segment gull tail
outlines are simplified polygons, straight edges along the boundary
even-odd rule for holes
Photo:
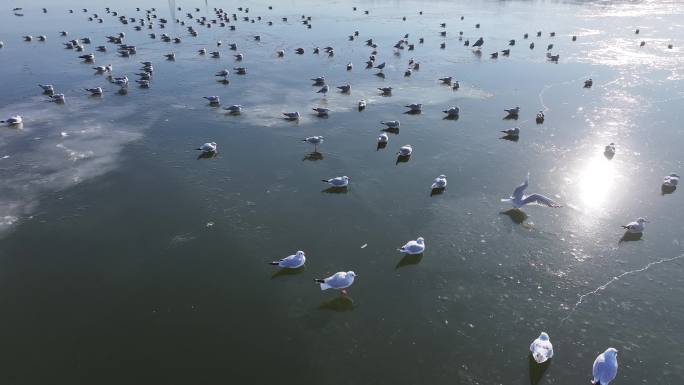
[[[326,290],[331,288],[331,286],[325,283],[326,282],[322,279],[314,279],[315,282],[320,284],[321,291],[322,290]]]
[[[325,179],[321,179],[321,181],[328,183],[329,183],[329,180]]]
[[[621,227],[625,229],[629,229],[629,226],[622,225]]]
[[[274,261],[272,262],[268,262],[269,265],[279,265],[279,261]]]

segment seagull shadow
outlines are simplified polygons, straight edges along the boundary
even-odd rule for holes
[[[196,159],[198,160],[203,159],[211,159],[218,156],[218,153],[214,151],[215,152],[201,152]]]
[[[542,124],[544,123],[544,119],[542,118],[536,118],[536,124]]]
[[[322,153],[314,151],[305,155],[302,159],[302,161],[316,161],[324,159],[324,157]]]
[[[405,111],[404,114],[411,115],[420,115],[421,113],[421,111],[407,110],[409,111]]]
[[[399,128],[397,127],[393,128],[385,128],[380,130],[387,133],[390,133],[398,135],[399,133]]]
[[[604,152],[604,155],[606,159],[611,160],[612,160],[615,154],[611,152]]]
[[[227,79],[221,79],[216,81],[221,84],[227,85],[231,82]]]
[[[443,117],[443,120],[448,120],[455,121],[459,120],[459,115],[455,115],[449,116],[450,115]]]
[[[551,363],[551,359],[548,360],[540,364],[536,362],[531,354],[528,356],[529,360],[529,367],[530,385],[538,385],[543,377],[546,371],[549,367]]]
[[[389,93],[385,92],[381,92],[380,96],[383,97],[391,97],[392,95],[392,94],[390,91]]]
[[[378,150],[382,149],[386,148],[387,144],[387,142],[378,142],[377,145],[376,151],[380,151]]]
[[[439,188],[432,188],[430,194],[431,197],[436,195],[440,195],[444,193],[446,189],[445,188],[441,188],[437,187]]]
[[[329,117],[330,116],[326,113],[324,114],[318,113],[314,113],[313,115],[319,118],[324,119],[328,119]]]
[[[499,138],[500,139],[514,142],[518,142],[519,140],[519,136],[507,135],[505,135]]]
[[[508,114],[502,119],[505,120],[518,120],[519,116],[518,114]]]
[[[395,165],[397,165],[400,163],[405,163],[409,161],[411,156],[409,155],[398,155],[396,160]]]
[[[322,193],[335,194],[344,194],[348,193],[348,186],[339,187],[333,186],[331,186],[321,191]]]
[[[638,241],[642,239],[643,233],[635,233],[625,232],[621,238],[620,239],[618,243],[619,244],[626,242]]]
[[[297,124],[299,123],[299,119],[297,118],[284,117],[283,119],[290,122],[295,122],[293,123]]]
[[[318,306],[317,310],[326,310],[339,312],[350,311],[354,309],[354,301],[348,296],[342,295],[323,302]]]
[[[358,106],[358,111],[362,111],[366,108],[364,106]]]
[[[127,87],[124,87],[120,88],[117,92],[117,94],[122,95],[127,95],[128,93],[128,89]]]
[[[383,72],[379,72],[374,75],[377,76],[383,79],[386,77],[384,73]]]
[[[676,190],[676,186],[671,186],[661,185],[661,194],[664,195],[672,194]]]
[[[296,275],[300,274],[305,271],[306,267],[307,266],[302,266],[298,268],[279,268],[271,277],[271,279],[275,279],[281,277],[287,276]]]
[[[528,215],[523,211],[519,209],[515,208],[506,211],[500,212],[500,214],[508,216],[514,223],[519,224],[523,224],[523,223],[528,217]]]
[[[241,112],[239,111],[228,111],[226,114],[226,115],[237,116],[241,115]]]
[[[416,265],[420,263],[424,255],[425,254],[421,253],[419,254],[405,254],[395,267],[395,269],[411,265]]]
[[[7,128],[12,129],[16,129],[18,130],[23,129],[23,122],[21,123],[10,124],[6,125]]]

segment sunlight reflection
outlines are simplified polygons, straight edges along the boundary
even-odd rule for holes
[[[616,170],[615,163],[601,155],[597,155],[588,161],[578,176],[579,196],[582,203],[586,208],[597,208],[605,205],[610,197],[615,185],[615,181],[618,175]]]

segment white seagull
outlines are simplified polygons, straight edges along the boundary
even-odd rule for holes
[[[638,234],[643,233],[643,232],[645,228],[645,223],[648,223],[648,221],[641,217],[634,221],[622,226],[627,232],[627,233]]]
[[[322,179],[322,181],[327,183],[333,187],[347,187],[351,178],[347,176],[340,176],[342,177],[337,177],[329,179]]]
[[[195,150],[199,150],[203,152],[204,153],[211,153],[216,152],[217,148],[217,144],[214,142],[208,142],[203,144]]]
[[[242,106],[240,105],[233,105],[229,106],[223,108],[231,113],[236,114],[241,112],[242,108]]]
[[[408,242],[397,250],[403,253],[415,255],[416,254],[422,254],[426,247],[424,240],[425,239],[419,236],[416,240],[412,240]]]
[[[380,123],[388,127],[389,128],[399,128],[400,126],[400,121],[396,120],[392,120],[394,121],[381,121]]]
[[[5,120],[0,121],[0,123],[6,123],[9,125],[18,125],[22,123],[24,121],[23,120],[22,116],[18,115],[14,116],[12,116]]]
[[[277,261],[270,262],[269,265],[276,265],[282,268],[286,268],[295,269],[302,267],[305,263],[306,259],[304,251],[297,251],[296,254],[286,257]]]
[[[510,116],[518,116],[520,109],[519,105],[514,108],[508,109],[503,110]]]
[[[551,199],[540,194],[533,194],[525,196],[524,193],[529,184],[529,178],[530,174],[528,173],[523,183],[517,187],[515,189],[512,194],[509,198],[501,199],[502,202],[509,202],[515,207],[513,208],[518,208],[528,204],[536,204],[545,206],[550,207],[560,207],[562,206]]]
[[[304,139],[301,141],[314,145],[314,151],[317,152],[317,146],[325,141],[323,136],[312,136]]]
[[[447,114],[447,117],[451,118],[459,116],[460,112],[460,108],[456,106],[452,106],[447,109],[442,111]]]
[[[542,364],[553,357],[553,347],[551,342],[550,342],[548,334],[544,332],[541,332],[540,336],[532,342],[530,346],[530,350],[534,359],[538,364]]]
[[[397,151],[397,155],[407,157],[411,155],[413,150],[411,145],[409,144],[405,145],[400,147],[398,153]]]
[[[89,92],[93,95],[95,96],[100,95],[102,95],[103,91],[101,87],[97,87],[93,88],[85,88],[85,90]]]
[[[378,136],[377,141],[379,143],[384,144],[388,143],[389,139],[388,135],[386,133],[382,133],[382,134]]]
[[[598,355],[593,364],[592,372],[593,376],[591,383],[594,385],[609,385],[610,382],[614,380],[617,374],[618,367],[617,356],[618,351],[614,348],[608,348],[605,352]]]
[[[300,115],[298,111],[294,111],[296,112],[284,112],[283,114],[286,118],[287,119],[294,120],[298,120],[300,117]]]
[[[347,293],[345,289],[349,287],[353,284],[356,275],[352,270],[347,272],[338,272],[331,276],[324,279],[315,279],[315,282],[319,283],[321,290],[333,289],[340,290],[343,294]]]
[[[330,110],[328,108],[320,107],[316,107],[311,109],[316,112],[317,112],[318,116],[325,117],[326,115],[327,117]]]
[[[412,112],[420,112],[422,109],[422,104],[418,103],[419,104],[413,103],[405,106],[405,107],[410,109],[409,110]]]
[[[216,105],[220,104],[220,97],[218,96],[204,96],[203,98],[207,99],[211,105]]]
[[[42,88],[44,92],[49,93],[53,93],[54,91],[54,86],[50,84],[45,85],[41,84],[38,84],[38,86]]]
[[[445,189],[447,185],[447,180],[446,176],[443,174],[435,178],[431,186],[432,189]]]
[[[677,174],[673,173],[669,175],[664,177],[663,182],[663,186],[668,187],[675,187],[678,185],[679,179],[680,178]]]

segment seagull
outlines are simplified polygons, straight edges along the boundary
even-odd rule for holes
[[[359,111],[365,109],[367,105],[366,101],[362,99],[358,101],[358,107]]]
[[[220,103],[220,97],[218,96],[206,96],[202,98],[204,98],[208,100],[211,105],[219,105]]]
[[[431,186],[432,189],[445,189],[447,185],[447,181],[446,176],[443,174],[435,178]]]
[[[102,95],[103,91],[101,87],[96,87],[94,88],[85,88],[85,90],[89,92],[93,95],[95,96]]]
[[[381,121],[380,123],[388,127],[389,128],[399,128],[400,124],[400,121],[396,120],[392,120],[394,121]]]
[[[39,84],[37,85],[41,88],[42,88],[45,93],[53,93],[54,91],[54,86],[50,84],[45,85]]]
[[[206,55],[207,51],[206,48],[202,48],[198,50],[198,53],[201,55]]]
[[[247,72],[245,67],[234,67],[234,72],[235,70],[237,74],[241,75],[245,75]]]
[[[347,176],[340,176],[342,177],[337,177],[329,179],[322,179],[322,181],[327,183],[333,187],[339,188],[343,187],[347,187],[351,178]]]
[[[317,112],[318,116],[328,116],[329,110],[328,108],[320,107],[311,108]]]
[[[452,106],[447,109],[448,110],[443,110],[443,113],[446,113],[448,118],[451,118],[458,117],[460,112],[460,108],[456,106]]]
[[[347,294],[346,288],[350,287],[353,283],[356,275],[352,270],[347,272],[339,272],[331,276],[324,279],[315,279],[315,282],[319,283],[321,290],[334,289],[341,290],[341,294]]]
[[[230,113],[234,114],[238,114],[241,112],[242,108],[242,106],[240,105],[232,105],[230,106],[224,107],[224,109],[229,111]]]
[[[422,237],[418,237],[416,240],[412,240],[408,242],[397,250],[400,252],[413,255],[418,254],[422,254],[426,248],[424,240]]]
[[[60,93],[61,94],[59,94],[50,95],[50,98],[52,98],[52,102],[53,101],[57,103],[64,103],[65,101],[65,95]]]
[[[135,81],[140,85],[141,88],[149,88],[150,84],[149,80],[143,79],[139,79]]]
[[[286,268],[295,269],[302,267],[305,263],[306,259],[304,251],[297,251],[296,254],[286,257],[277,261],[269,262],[270,265],[278,266],[282,268]]]
[[[389,139],[388,135],[386,133],[382,133],[382,134],[378,136],[377,141],[377,142],[381,144],[385,144],[388,143]]]
[[[128,80],[127,76],[121,77],[114,77],[112,78],[110,74],[109,78],[112,83],[119,85],[124,88],[127,84],[128,85],[129,80]]]
[[[212,51],[211,53],[210,51],[211,56],[214,58],[220,58],[220,52],[216,51]]]
[[[380,90],[383,95],[391,95],[392,91],[392,87],[379,87],[378,90]]]
[[[352,62],[349,62],[346,67],[347,71],[351,71],[353,69],[353,65]]]
[[[452,89],[454,90],[458,90],[460,87],[460,85],[458,81],[455,81],[453,84]]]
[[[545,116],[543,112],[544,111],[539,111],[536,116],[536,123],[540,124],[544,122]]]
[[[312,137],[308,137],[302,140],[304,142],[306,142],[314,145],[314,152],[317,152],[317,146],[325,141],[323,136],[310,136]]]
[[[95,55],[91,53],[91,54],[80,55],[79,58],[84,59],[84,61],[88,62],[92,62],[94,60],[95,56]]]
[[[111,68],[111,65],[107,65],[109,66],[100,66],[92,67],[92,69],[93,69],[99,74],[106,72],[112,72],[108,69]]]
[[[505,130],[500,131],[506,135],[506,136],[511,137],[519,137],[520,129],[521,128],[516,127],[514,128],[510,128],[506,130]]]
[[[617,356],[618,351],[613,348],[608,348],[605,352],[598,355],[594,362],[592,370],[593,378],[591,382],[594,385],[609,385],[610,382],[614,380],[617,374],[618,367]]]
[[[175,53],[171,52],[173,53],[166,54],[164,55],[167,59],[168,60],[175,60]]]
[[[422,104],[419,104],[414,103],[407,105],[404,107],[409,108],[410,112],[421,112],[422,108]]]
[[[450,76],[448,77],[441,78],[439,79],[443,84],[450,85],[452,84],[452,77]]]
[[[350,84],[346,84],[344,85],[336,87],[343,93],[350,93],[351,87],[351,85]]]
[[[14,116],[12,116],[5,120],[0,121],[0,123],[5,123],[9,125],[18,125],[22,123],[24,121],[23,120],[22,116],[18,115]]]
[[[321,93],[325,95],[329,90],[329,86],[327,84],[322,87],[322,88],[317,91],[317,93]]]
[[[669,175],[664,177],[663,183],[662,185],[666,187],[675,187],[679,184],[678,183],[680,177],[677,174],[673,173]]]
[[[481,47],[483,45],[484,41],[482,37],[481,37],[471,46],[474,47]]]
[[[242,61],[244,57],[245,56],[241,53],[239,53],[234,55],[236,61]]]
[[[611,158],[615,155],[616,151],[616,149],[615,144],[611,142],[609,145],[605,146],[604,151],[604,155],[610,158]]]
[[[284,112],[283,114],[286,118],[287,119],[294,120],[298,120],[300,117],[300,115],[298,111],[294,111],[296,112]]]
[[[520,109],[519,105],[514,108],[508,109],[504,109],[505,113],[506,111],[509,116],[518,116]]]
[[[645,223],[648,223],[648,221],[641,217],[634,221],[622,226],[628,233],[637,234],[643,233],[644,229],[645,229]]]
[[[593,82],[592,78],[590,78],[584,81],[584,88],[591,88],[593,84]]]
[[[214,142],[203,143],[199,148],[195,149],[203,152],[204,153],[212,153],[216,152],[217,148],[217,144]]]
[[[220,77],[225,77],[229,75],[230,73],[228,69],[224,69],[220,71],[218,71],[215,75],[215,76]]]
[[[413,150],[411,145],[409,144],[405,145],[400,147],[398,153],[397,151],[397,155],[404,157],[407,157],[411,155]]]
[[[285,53],[285,51],[283,50],[280,50],[276,51],[277,56],[280,57],[284,57]]]
[[[553,347],[551,342],[550,342],[548,334],[544,332],[541,332],[540,336],[532,342],[530,346],[530,350],[534,359],[538,364],[542,364],[553,357]]]
[[[323,85],[325,82],[325,77],[323,76],[319,77],[313,78],[310,79],[314,82],[314,85]]]
[[[562,206],[549,198],[539,194],[533,194],[526,196],[524,194],[525,189],[529,186],[529,178],[530,174],[528,173],[523,183],[517,187],[515,189],[512,194],[509,198],[501,199],[502,202],[510,202],[515,208],[519,208],[525,205],[530,204],[536,204],[545,206],[550,207],[560,207]]]

